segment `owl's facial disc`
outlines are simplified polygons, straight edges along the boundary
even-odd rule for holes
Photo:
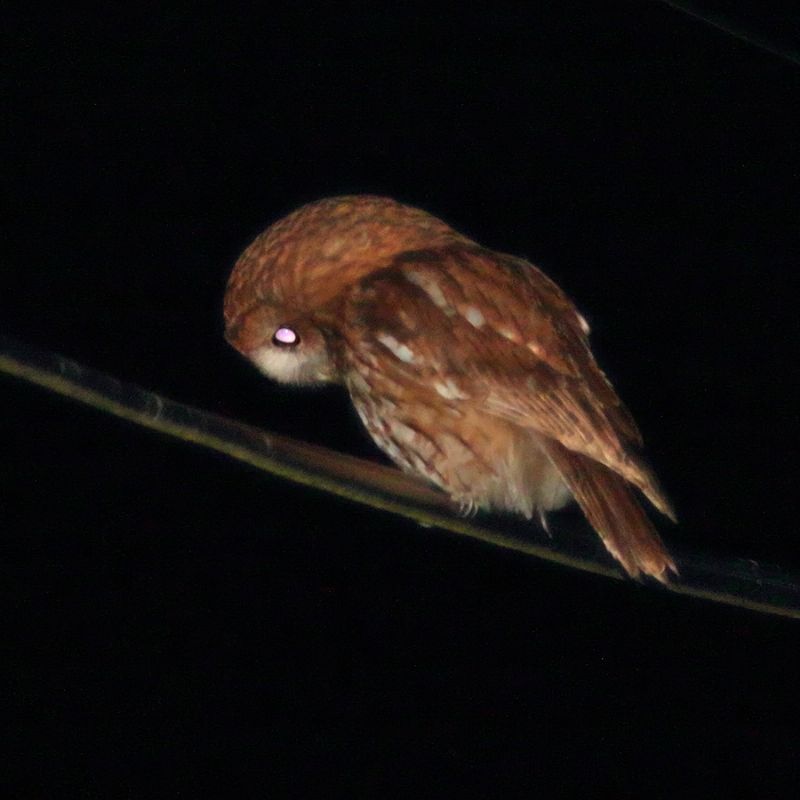
[[[295,323],[281,323],[274,327],[272,333],[263,338],[262,343],[247,352],[247,356],[265,375],[281,383],[300,384],[313,384],[334,380],[333,369],[324,338],[316,328],[302,322]]]

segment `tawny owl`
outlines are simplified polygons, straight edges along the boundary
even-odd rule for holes
[[[662,513],[675,517],[653,474],[638,453],[642,443],[638,428],[590,353],[587,324],[560,288],[526,260],[487,250],[425,212],[382,197],[352,196],[326,199],[306,205],[272,225],[242,253],[229,279],[224,306],[227,340],[267,375],[278,381],[297,384],[337,382],[345,385],[358,413],[375,442],[402,469],[433,482],[463,507],[503,510],[530,516],[559,508],[574,497],[612,555],[634,576],[644,572],[665,582],[675,565],[634,495],[634,486]]]

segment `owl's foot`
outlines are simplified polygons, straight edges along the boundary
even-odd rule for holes
[[[465,497],[452,498],[457,503],[459,515],[466,518],[471,518],[475,517],[479,509],[479,506],[473,498]]]

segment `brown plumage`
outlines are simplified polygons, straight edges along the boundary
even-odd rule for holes
[[[432,481],[464,507],[513,511],[528,517],[563,506],[573,495],[607,547],[631,575],[648,574],[665,581],[676,566],[635,497],[633,487],[641,491],[658,510],[674,519],[673,513],[651,470],[640,457],[641,437],[634,421],[593,359],[588,343],[588,326],[564,293],[536,267],[521,259],[487,250],[423,211],[377,196],[329,198],[300,208],[262,233],[240,257],[230,278],[225,299],[226,337],[272,379],[293,383],[338,382],[345,385],[362,420],[377,444],[403,469]]]

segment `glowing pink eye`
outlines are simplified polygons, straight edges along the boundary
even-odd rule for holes
[[[300,340],[299,336],[294,329],[284,326],[280,326],[275,332],[272,340],[275,345],[282,346],[292,346],[298,344]]]

